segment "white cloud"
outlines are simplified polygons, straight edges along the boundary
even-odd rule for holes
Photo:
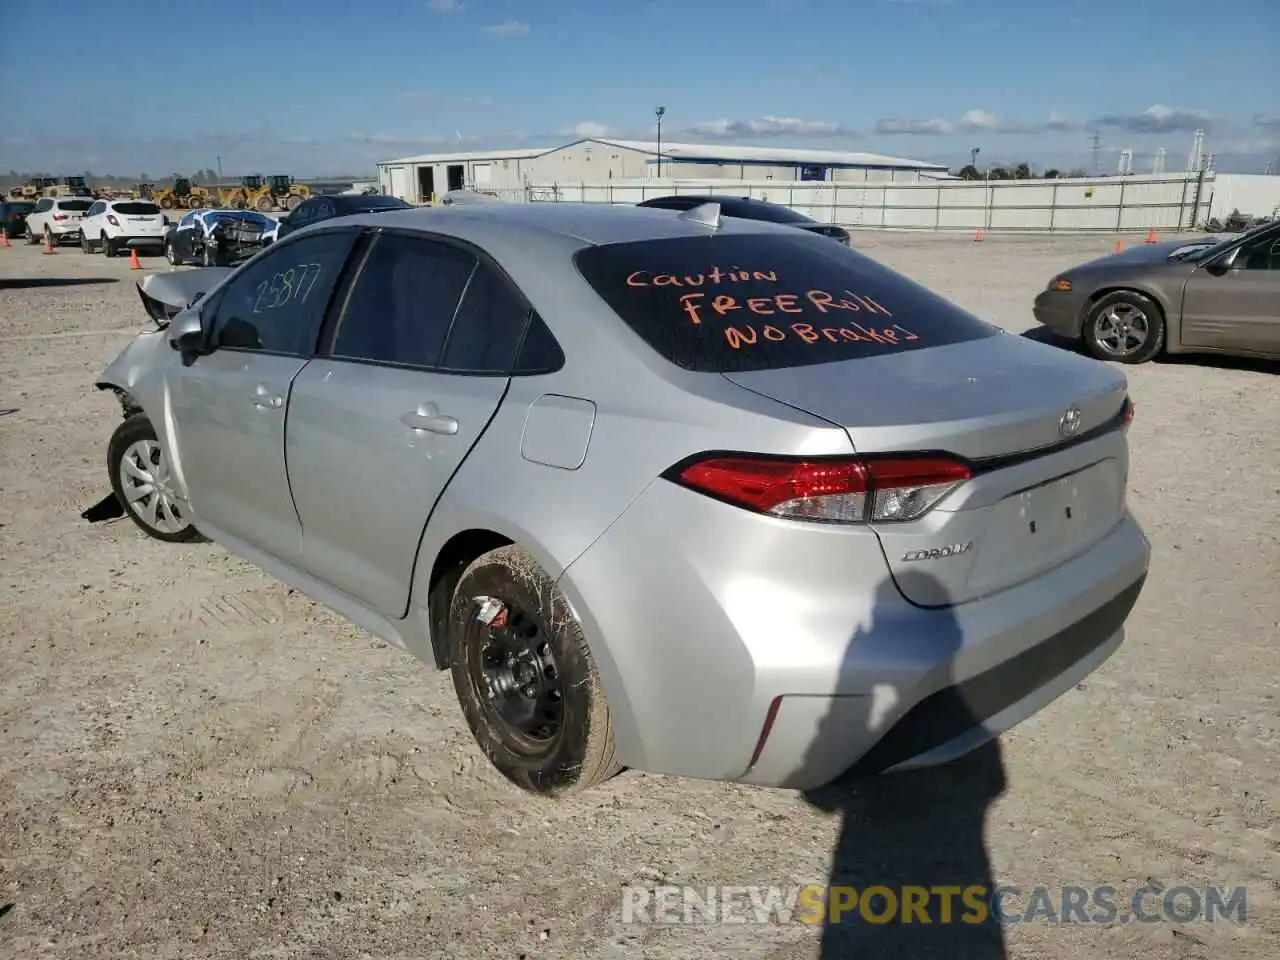
[[[991,131],[998,130],[1001,125],[999,119],[989,111],[978,109],[971,109],[964,114],[957,125],[962,129],[972,131]]]
[[[490,36],[498,38],[508,38],[527,35],[530,31],[530,26],[526,23],[514,20],[510,20],[498,24],[488,25],[481,28],[482,32]]]
[[[925,119],[911,119],[885,118],[878,121],[875,126],[875,132],[883,135],[943,135],[950,134],[954,129],[948,121],[939,118]]]
[[[602,124],[591,121],[582,121],[567,131],[565,131],[565,135],[588,139],[604,137],[610,134],[609,128]]]
[[[1133,133],[1160,133],[1191,132],[1200,128],[1208,130],[1214,126],[1214,118],[1206,112],[1200,110],[1172,107],[1156,104],[1137,114],[1115,114],[1103,116],[1093,122],[1098,126],[1117,128]]]
[[[853,134],[850,130],[838,122],[810,120],[794,117],[766,116],[758,119],[738,120],[720,119],[696,123],[687,128],[687,132],[694,135],[716,139],[728,139],[754,137],[832,137]]]
[[[1273,115],[1259,114],[1254,116],[1253,122],[1255,126],[1268,127],[1280,127],[1280,115]]]

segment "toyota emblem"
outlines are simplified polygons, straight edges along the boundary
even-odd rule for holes
[[[1078,406],[1072,406],[1065,411],[1060,420],[1059,427],[1060,434],[1064,437],[1071,437],[1077,434],[1080,428],[1082,420],[1082,414]]]

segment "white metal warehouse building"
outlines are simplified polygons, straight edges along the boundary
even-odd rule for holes
[[[914,183],[948,173],[945,165],[870,153],[743,146],[663,143],[659,154],[657,142],[587,138],[556,147],[423,155],[378,163],[378,178],[381,191],[414,203],[430,202],[431,198],[456,189],[490,190],[501,193],[537,186],[560,184],[596,184],[639,179],[712,179],[791,182]]]

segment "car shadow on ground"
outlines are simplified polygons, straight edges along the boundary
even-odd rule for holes
[[[1215,354],[1163,354],[1154,360],[1156,364],[1174,366],[1191,366],[1274,374],[1280,374],[1280,361],[1251,357],[1243,357]],[[1083,355],[1087,355],[1078,341],[1063,337],[1044,327],[1039,327],[1020,333],[1023,338]]]
[[[0,289],[24,289],[90,285],[97,285],[119,283],[119,278],[97,277],[37,277],[33,278],[0,278]]]
[[[929,769],[843,779],[803,794],[811,805],[839,816],[842,825],[830,861],[828,907],[823,917],[820,957],[825,960],[865,957],[928,960],[1006,960],[1003,929],[989,900],[995,886],[983,836],[988,807],[1003,793],[1006,781],[999,742],[993,739],[957,761]],[[903,611],[905,603],[891,579],[880,585],[870,622],[857,630],[844,656],[847,667],[882,674],[885,687],[892,691],[892,662],[911,662],[916,647],[947,659],[960,648],[964,632],[952,613],[939,609],[926,637],[908,635],[892,611]],[[856,697],[836,718],[834,710],[820,725],[819,741],[846,738],[883,725],[875,716],[877,696]],[[957,695],[942,698],[943,723],[966,730],[980,725],[970,707]],[[928,891],[925,922],[919,912],[904,917],[904,890]],[[802,769],[821,766],[821,757],[806,757]],[[837,917],[830,906],[845,903],[845,913]],[[943,687],[954,681],[949,675],[935,678]],[[897,739],[891,734],[882,742],[886,745]]]

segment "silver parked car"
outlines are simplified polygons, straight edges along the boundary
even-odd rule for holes
[[[495,767],[524,790],[559,795],[597,784],[623,768],[806,789],[839,777],[947,762],[1040,710],[1115,652],[1148,570],[1149,544],[1126,506],[1130,404],[1124,375],[1111,366],[1006,334],[861,254],[790,226],[721,217],[714,203],[688,212],[563,204],[481,204],[339,217],[291,234],[242,265],[150,276],[139,293],[161,329],[139,335],[96,381],[119,396],[126,417],[109,442],[109,476],[120,505],[143,530],[162,541],[208,538],[426,662],[451,672],[466,721]]]
[[[1084,263],[1052,278],[1034,302],[1035,319],[1055,333],[1081,342],[1096,358],[1130,364],[1149,361],[1163,353],[1211,353],[1280,358],[1280,221],[1263,224],[1245,233],[1209,241],[1176,241],[1138,246]]]

